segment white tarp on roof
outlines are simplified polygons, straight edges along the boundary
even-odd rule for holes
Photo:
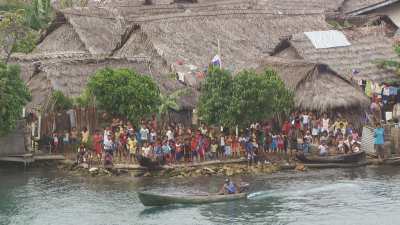
[[[313,44],[315,48],[319,49],[323,48],[327,48],[342,47],[349,46],[351,45],[344,34],[342,32],[335,30],[331,30],[327,31],[322,31],[304,32],[304,33],[312,43]]]

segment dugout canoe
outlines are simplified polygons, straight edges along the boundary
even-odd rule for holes
[[[296,154],[297,159],[306,164],[314,164],[333,163],[337,164],[340,163],[344,163],[342,164],[349,163],[356,163],[361,162],[365,160],[365,154],[364,150],[359,152],[350,154],[344,154],[333,156],[324,156],[326,157],[316,156],[306,155],[302,153]]]
[[[161,169],[165,162],[164,160],[154,160],[150,158],[143,156],[139,155],[137,158],[137,162],[138,161],[140,166],[145,167],[150,170],[156,170]]]
[[[400,165],[400,157],[394,157],[392,158],[388,158],[383,161],[383,164],[390,165],[396,165],[396,166]]]
[[[138,195],[140,200],[144,206],[161,206],[175,204],[203,204],[219,202],[232,201],[242,199],[246,199],[248,193],[242,193],[226,195],[213,194],[207,195],[175,195],[163,194],[147,192],[139,192]]]

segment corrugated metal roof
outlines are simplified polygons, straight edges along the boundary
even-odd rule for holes
[[[319,49],[323,48],[327,48],[342,47],[349,46],[351,45],[344,34],[340,31],[334,30],[330,30],[326,31],[322,31],[304,32],[304,33],[308,38],[314,46],[315,48]]]

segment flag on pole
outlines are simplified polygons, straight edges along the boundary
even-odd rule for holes
[[[215,55],[212,60],[212,65],[214,66],[218,66],[220,69],[222,64],[221,59],[219,55]]]

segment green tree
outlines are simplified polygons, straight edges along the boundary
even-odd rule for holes
[[[169,112],[171,109],[177,111],[180,109],[180,108],[177,102],[179,97],[187,93],[187,89],[180,89],[168,94],[164,94],[160,93],[160,103],[158,107],[158,115],[162,122],[166,122],[167,118],[169,118]]]
[[[149,114],[157,112],[158,106],[160,102],[160,92],[158,87],[151,78],[151,77],[139,74],[134,71],[127,69],[110,69],[109,68],[98,71],[95,75],[91,77],[88,83],[88,90],[95,96],[97,104],[100,108],[116,116],[127,118],[133,122],[137,122],[142,118],[149,115]]]
[[[0,127],[0,136],[5,134],[9,131],[14,128],[17,120],[21,117],[22,113],[22,109],[25,105],[30,99],[30,95],[27,88],[23,82],[20,77],[20,68],[16,65],[7,65],[3,63],[0,63]]]
[[[200,118],[205,123],[213,125],[226,125],[227,111],[231,100],[232,88],[232,76],[228,71],[214,67],[211,67],[202,85],[200,99],[199,97],[198,111]]]
[[[54,91],[52,94],[51,103],[52,101],[53,110],[55,110],[57,112],[70,109],[73,107],[73,100],[70,98],[66,96],[60,91]]]
[[[0,22],[0,45],[2,49],[3,54],[5,54],[5,62],[8,63],[11,54],[17,50],[22,42],[26,39],[29,33],[29,29],[24,24],[24,10],[18,10],[14,12],[8,12],[4,13],[2,20]]]
[[[242,71],[233,78],[225,71],[214,69],[208,75],[202,88],[199,106],[199,113],[201,120],[209,124],[220,125],[232,128],[237,125],[244,127],[254,122],[260,121],[284,114],[288,114],[292,109],[294,104],[293,99],[293,93],[286,88],[283,82],[278,76],[275,71],[267,70],[263,74],[258,74],[253,71]]]
[[[395,72],[399,75],[400,75],[400,62],[397,60],[379,60],[377,61],[378,67],[391,70]],[[394,46],[394,50],[399,57],[400,55],[400,44],[398,44]]]

